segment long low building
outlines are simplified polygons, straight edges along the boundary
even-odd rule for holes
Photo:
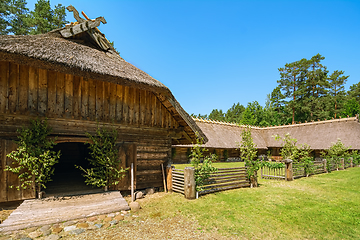
[[[275,139],[276,134],[282,137],[289,133],[292,138],[298,139],[297,144],[308,144],[313,151],[314,157],[320,157],[322,151],[328,148],[339,139],[348,147],[352,150],[360,150],[360,125],[358,116],[355,117],[329,120],[305,123],[270,127],[255,127],[251,126],[253,141],[257,145],[258,155],[267,155],[270,153],[273,159],[280,159],[280,152],[283,142]],[[239,150],[237,150],[242,140],[241,133],[246,126],[230,123],[208,120],[194,118],[196,123],[207,137],[209,141],[204,145],[208,150],[209,154],[214,153],[218,155],[220,159],[228,158],[239,158]],[[175,145],[173,148],[173,163],[185,163],[189,162],[188,156],[191,150],[192,145]]]

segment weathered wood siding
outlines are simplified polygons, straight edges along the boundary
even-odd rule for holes
[[[17,114],[39,116],[54,118],[73,119],[125,124],[146,127],[157,127],[169,129],[175,129],[179,127],[178,122],[173,118],[171,114],[160,101],[152,92],[111,83],[84,78],[62,73],[40,69],[8,62],[0,61],[0,114]]]
[[[4,171],[6,165],[10,165],[14,160],[9,158],[5,155],[17,149],[17,145],[13,141],[0,139],[0,202],[12,201],[31,198],[35,198],[35,190],[34,185],[25,190],[23,189],[17,191],[16,186],[19,186],[20,182],[17,174],[15,174],[9,171]],[[10,186],[15,186],[11,188]]]
[[[136,188],[141,188],[162,186],[162,180],[161,163],[166,164],[171,155],[172,136],[177,135],[177,130],[180,126],[178,122],[164,105],[163,95],[156,95],[150,91],[130,87],[76,76],[17,64],[10,62],[0,61],[0,123],[0,139],[15,139],[16,129],[29,124],[29,119],[35,119],[36,117],[47,118],[53,134],[58,137],[59,142],[72,142],[85,138],[85,132],[94,133],[98,123],[114,127],[119,131],[119,142],[132,144],[130,148],[137,154],[131,156],[132,161],[136,161]],[[4,181],[1,181],[0,191],[5,191]],[[6,175],[1,168],[1,179]],[[3,149],[2,156],[10,152]],[[123,188],[128,188],[125,182]],[[25,199],[19,196],[15,199]],[[9,199],[4,199],[0,201],[9,201]],[[8,186],[10,181],[5,181]],[[3,160],[2,166],[6,165]],[[128,159],[125,164],[129,164]]]

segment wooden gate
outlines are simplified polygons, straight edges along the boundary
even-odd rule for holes
[[[14,141],[8,140],[0,139],[0,202],[3,202],[21,200],[35,198],[35,189],[34,185],[25,190],[23,189],[17,190],[16,187],[20,185],[20,181],[17,174],[13,173],[9,171],[4,171],[7,165],[11,166],[14,160],[5,156],[9,153],[17,149],[17,145]],[[11,188],[9,187],[14,186]]]
[[[130,171],[131,163],[133,163],[134,171],[134,187],[136,190],[136,178],[137,152],[137,148],[136,144],[132,143],[123,143],[119,144],[119,157],[121,161],[120,166],[124,169],[128,169],[125,174],[125,176],[114,189],[119,190],[131,190],[131,176]]]

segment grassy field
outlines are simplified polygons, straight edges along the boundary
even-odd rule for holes
[[[350,169],[298,179],[291,182],[268,180],[260,180],[260,187],[252,189],[248,188],[232,190],[203,196],[196,200],[186,200],[181,194],[165,194],[155,201],[146,201],[142,202],[143,211],[139,214],[145,217],[155,217],[163,219],[180,215],[190,220],[196,220],[200,225],[202,231],[216,231],[230,238],[249,239],[360,239],[360,168],[350,168]]]

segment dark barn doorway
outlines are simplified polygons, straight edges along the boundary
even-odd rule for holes
[[[53,151],[61,151],[61,156],[58,163],[54,165],[55,170],[52,176],[52,181],[47,183],[45,191],[47,196],[58,196],[73,195],[93,193],[102,191],[101,188],[97,188],[85,184],[85,178],[82,176],[83,172],[74,165],[81,166],[85,169],[89,167],[89,163],[87,159],[89,155],[89,151],[87,147],[84,143],[74,142],[67,142],[65,143],[59,143],[54,147]]]

